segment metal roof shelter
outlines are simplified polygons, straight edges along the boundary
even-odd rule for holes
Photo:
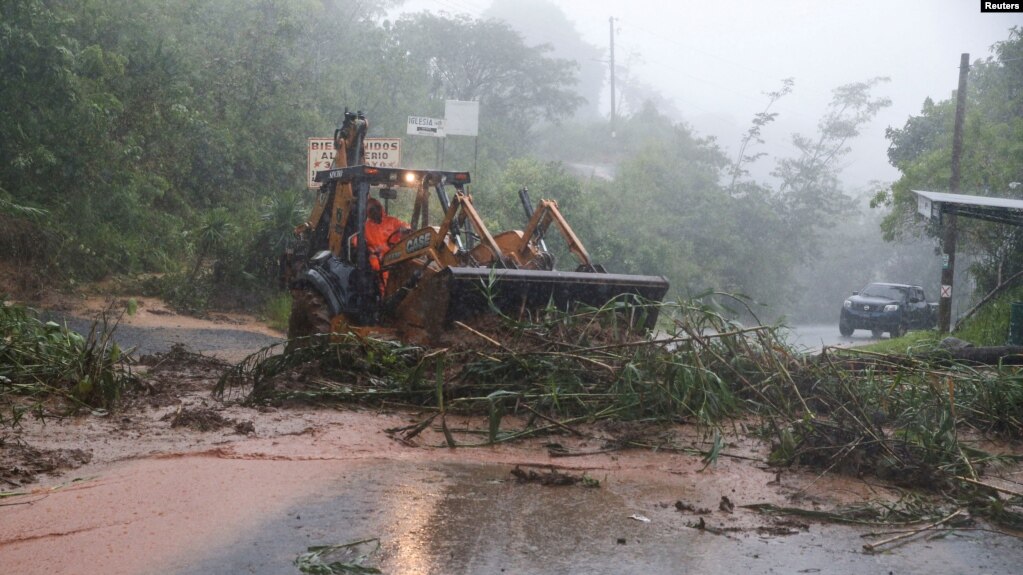
[[[1019,226],[1023,226],[1023,200],[969,195],[912,190],[917,195],[918,205],[918,213],[929,218],[940,219],[942,214],[954,210],[958,215],[994,222]]]
[[[918,201],[917,211],[926,218],[938,221],[943,229],[942,247],[943,257],[939,312],[939,329],[946,333],[950,331],[952,286],[954,278],[954,269],[957,229],[956,221],[959,215],[991,222],[1016,226],[1023,226],[1023,200],[912,190]],[[955,177],[952,183],[957,184],[959,178]]]

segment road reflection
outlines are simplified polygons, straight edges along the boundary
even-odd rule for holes
[[[815,353],[827,346],[850,347],[865,345],[879,341],[867,330],[857,330],[850,336],[843,336],[839,333],[837,322],[833,324],[799,325],[788,328],[785,332],[786,339],[792,346],[801,351]]]
[[[426,477],[414,477],[408,475],[401,482],[394,497],[388,499],[391,530],[389,549],[387,553],[388,572],[398,575],[414,575],[439,572],[433,564],[433,557],[431,550],[432,531],[439,520],[438,509],[444,498],[443,491],[447,481],[445,476],[434,471]]]

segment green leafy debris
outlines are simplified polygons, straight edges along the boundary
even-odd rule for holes
[[[380,570],[374,567],[363,564],[380,549],[380,539],[373,538],[344,544],[308,547],[306,552],[301,554],[295,559],[294,564],[303,573],[311,575],[373,574],[380,574]]]
[[[32,412],[39,416],[48,414],[72,412],[80,408],[110,410],[116,407],[124,391],[136,381],[124,354],[112,337],[117,323],[110,324],[106,318],[93,324],[88,334],[82,335],[52,321],[42,322],[29,308],[4,301],[0,306],[0,377],[0,425],[16,425],[26,413]]]
[[[249,403],[326,402],[413,406],[429,411],[422,425],[411,428],[418,435],[438,413],[445,446],[456,447],[488,445],[553,433],[576,432],[575,426],[606,420],[653,425],[689,421],[711,432],[710,449],[699,452],[708,466],[724,455],[726,424],[740,416],[757,418],[771,447],[770,462],[776,465],[804,465],[831,472],[878,476],[900,486],[919,487],[963,497],[966,502],[994,491],[978,479],[986,472],[1017,462],[1017,457],[985,453],[971,438],[982,432],[1008,438],[1023,438],[1023,372],[1012,366],[977,367],[961,365],[930,353],[896,355],[830,348],[813,358],[791,350],[773,326],[744,326],[728,319],[726,311],[711,301],[682,299],[659,306],[666,330],[643,336],[620,329],[623,310],[612,308],[564,313],[552,311],[531,323],[504,319],[460,330],[463,342],[432,350],[391,341],[341,334],[314,337],[314,344],[281,354],[269,348],[239,364],[221,379],[217,393],[241,392]],[[483,442],[456,440],[445,416],[455,414],[482,416],[486,425],[476,433]],[[636,447],[693,451],[663,438],[654,440],[626,434],[605,449]],[[999,521],[1012,523],[1016,508],[985,505]]]

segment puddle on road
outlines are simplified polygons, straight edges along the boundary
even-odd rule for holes
[[[886,554],[868,555],[861,552],[863,530],[826,525],[811,525],[807,531],[788,536],[765,536],[752,529],[720,535],[689,528],[685,523],[696,520],[666,504],[677,487],[666,485],[638,485],[616,479],[598,489],[578,486],[556,487],[517,483],[510,474],[511,465],[415,464],[389,460],[347,471],[316,494],[291,507],[283,515],[252,526],[229,546],[176,573],[182,575],[241,572],[267,574],[287,573],[293,559],[309,546],[345,543],[379,537],[382,549],[366,563],[392,575],[504,573],[670,574],[683,573],[770,573],[1014,573],[1023,553],[1020,542],[963,531],[936,541],[919,540]],[[707,519],[708,524],[729,525],[728,517],[715,510]],[[638,521],[631,516],[646,517],[650,522]],[[769,524],[767,517],[754,520]]]

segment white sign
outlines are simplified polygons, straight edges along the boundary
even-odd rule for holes
[[[436,137],[441,138],[445,137],[444,119],[412,116],[408,116],[407,130],[407,134],[412,135]]]
[[[363,143],[365,156],[365,164],[377,167],[399,167],[401,163],[401,138],[365,138]],[[308,138],[308,146],[307,173],[308,177],[307,186],[312,189],[318,188],[320,184],[315,181],[316,172],[332,168],[335,156],[335,150],[332,138]]]
[[[918,195],[918,213],[927,218],[932,218],[932,201],[929,199],[921,195]]]
[[[447,100],[445,106],[445,130],[447,135],[474,136],[478,135],[479,101],[467,101]]]
[[[307,149],[308,153],[307,166],[307,186],[312,189],[318,188],[320,184],[314,181],[316,172],[329,169],[333,166],[333,162],[335,155],[334,143],[332,138],[308,138],[308,142]]]
[[[952,298],[952,285],[940,285],[940,298]]]

